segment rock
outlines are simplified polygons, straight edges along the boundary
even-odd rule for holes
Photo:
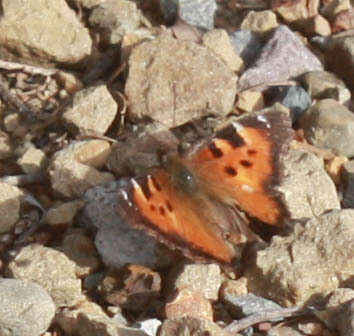
[[[12,150],[12,148],[10,138],[5,132],[1,131],[0,132],[0,160],[3,160],[8,158],[12,156],[13,155]]]
[[[71,224],[74,218],[78,212],[85,204],[82,200],[77,200],[73,201],[64,203],[60,203],[49,209],[45,216],[45,220],[48,224],[53,226],[55,225],[62,224],[66,223]]]
[[[94,186],[106,182],[115,180],[111,173],[101,172],[96,169],[102,166],[105,162],[110,152],[110,146],[108,142],[101,140],[90,140],[84,141],[74,142],[65,148],[55,153],[52,158],[49,168],[49,173],[52,187],[54,191],[68,198],[80,197],[85,191]]]
[[[75,272],[78,278],[82,278],[94,272],[98,269],[101,264],[96,250],[94,244],[91,239],[81,232],[79,231],[75,231],[71,233],[66,235],[60,248],[60,252],[61,251],[75,263]]]
[[[167,319],[174,319],[189,316],[198,319],[213,321],[213,310],[210,301],[206,299],[202,293],[186,288],[184,289],[178,290],[174,298],[168,301],[165,306],[165,314]]]
[[[339,12],[332,23],[332,29],[333,33],[336,33],[345,30],[353,29],[354,27],[354,9],[350,7],[350,9]]]
[[[48,329],[55,314],[55,306],[50,296],[42,287],[35,283],[28,281],[9,279],[0,279],[0,335],[14,336],[18,335],[25,336],[40,336]]]
[[[101,4],[102,4],[107,0],[69,0],[69,3],[72,5],[81,6],[88,9],[91,9]]]
[[[290,149],[284,160],[284,179],[279,189],[282,193],[285,205],[289,212],[290,218],[294,220],[300,220],[304,218],[310,218],[321,214],[332,209],[339,209],[340,205],[335,185],[324,169],[323,161],[313,154],[299,149]]]
[[[139,321],[133,324],[133,327],[139,329],[145,333],[149,336],[156,336],[159,328],[161,324],[161,321],[157,319],[153,318],[154,319],[142,320],[144,321]]]
[[[244,62],[247,66],[253,63],[254,60],[262,48],[263,44],[258,34],[255,33],[248,30],[242,29],[243,30],[238,30],[230,34],[230,39],[233,47],[236,53],[241,56]]]
[[[3,121],[4,127],[7,132],[14,132],[19,126],[20,128],[20,115],[17,113],[10,113],[5,116]]]
[[[278,102],[290,109],[292,118],[293,120],[297,120],[311,105],[312,101],[309,95],[302,87],[298,86],[288,86],[286,87],[276,87],[278,93],[275,98],[273,102]]]
[[[116,336],[119,325],[117,322],[109,318],[99,305],[89,301],[84,301],[74,308],[70,309],[66,308],[59,310],[54,321],[63,329],[66,334],[71,335],[89,336],[90,335],[109,335]],[[85,332],[90,332],[86,334]]]
[[[167,283],[169,287],[174,287],[166,290],[170,292],[173,290],[187,288],[193,291],[202,293],[207,299],[214,300],[218,300],[218,295],[219,289],[221,285],[222,279],[221,271],[219,266],[215,264],[193,264],[181,263],[170,272]]]
[[[101,135],[105,134],[115,118],[117,111],[117,104],[109,92],[105,85],[97,85],[99,86],[90,87],[79,91],[74,95],[72,105],[67,108],[63,113],[62,117],[67,129],[74,134],[78,134],[82,135],[89,134],[96,134]]]
[[[0,233],[9,232],[14,226],[16,222],[20,217],[20,210],[21,200],[24,195],[22,191],[18,188],[14,186],[10,185],[6,183],[0,182]]]
[[[354,29],[333,36],[327,46],[325,54],[325,61],[328,68],[329,69],[345,81],[350,89],[353,90],[354,88],[354,76],[348,75],[354,73]]]
[[[315,71],[304,74],[301,79],[301,80],[310,95],[314,99],[323,99],[330,98],[336,100],[341,104],[348,104],[351,98],[351,94],[349,90],[345,86],[344,82],[335,75],[329,72],[325,71]]]
[[[175,20],[177,16],[177,9],[178,11],[178,17],[190,25],[200,27],[205,29],[210,30],[214,28],[214,17],[217,6],[215,0],[197,0],[193,1],[183,0],[160,0],[161,11],[167,21],[171,22]]]
[[[354,161],[352,160],[345,163],[344,164],[342,168],[343,185],[344,189],[343,198],[343,203],[342,203],[344,208],[354,208]]]
[[[224,299],[224,301],[228,307],[233,313],[234,317],[239,319],[253,314],[270,311],[279,310],[283,308],[274,302],[261,297],[255,295],[250,293],[246,295],[236,296],[231,296],[227,295]]]
[[[318,311],[315,314],[327,327],[332,329],[336,328],[337,323],[338,319],[338,315],[343,307],[342,305],[353,300],[354,300],[354,290],[350,288],[338,288],[331,294],[328,301],[326,305],[326,309]]]
[[[263,95],[261,92],[257,91],[246,90],[239,93],[238,93],[237,97],[238,97],[236,106],[239,109],[246,112],[258,111],[264,108],[264,100]]]
[[[348,10],[351,8],[351,4],[349,0],[333,0],[335,1],[331,1],[321,8],[321,14],[326,17],[330,20],[332,21],[336,18],[334,17],[341,12]]]
[[[137,265],[128,265],[124,272],[125,273],[112,271],[105,276],[100,285],[101,293],[105,301],[112,305],[121,307],[129,311],[138,312],[143,312],[149,310],[154,301],[160,296],[161,284],[161,279],[159,274],[143,266]]]
[[[349,157],[354,156],[354,114],[344,106],[332,99],[325,99],[319,101],[304,113],[299,120],[299,126],[303,129],[306,140],[315,146],[324,149],[329,150],[335,154]]]
[[[49,65],[54,64],[76,65],[84,62],[87,57],[91,54],[92,42],[88,31],[83,25],[72,9],[67,4],[64,0],[6,0],[2,2],[2,19],[0,25],[0,55],[1,59],[7,60],[41,65],[45,64]]]
[[[46,156],[43,151],[40,150],[33,147],[30,147],[18,160],[17,162],[20,166],[23,172],[29,174],[37,174],[44,171],[47,165],[47,160]]]
[[[303,31],[306,36],[312,36],[316,35],[323,36],[327,36],[331,35],[331,27],[329,23],[324,17],[319,14],[316,15],[302,20],[296,23],[296,27],[297,25],[301,31]]]
[[[134,118],[148,117],[158,120],[167,127],[175,127],[193,119],[202,117],[211,113],[225,115],[230,112],[236,94],[236,76],[218,56],[208,48],[189,41],[179,41],[164,33],[154,40],[141,43],[133,49],[129,61],[129,74],[125,88],[125,93],[130,103],[130,115]]]
[[[241,57],[237,54],[235,52],[233,48],[229,37],[226,31],[222,29],[215,29],[204,34],[202,40],[203,44],[215,52],[229,67],[232,71],[239,72],[243,70],[243,61]]]
[[[85,193],[84,197],[86,204],[81,213],[79,219],[82,225],[90,229],[98,230],[95,239],[95,245],[104,264],[118,269],[128,263],[138,264],[153,268],[160,266],[165,266],[171,262],[167,249],[161,246],[156,240],[139,230],[134,229],[126,223],[116,214],[117,190],[122,186],[120,181],[116,181],[92,188]]]
[[[227,279],[227,280],[223,282],[222,286],[220,289],[220,296],[221,300],[226,301],[228,300],[228,297],[243,296],[248,294],[247,285],[247,279],[243,277],[240,278],[236,280]]]
[[[322,65],[315,55],[311,53],[298,37],[288,28],[282,25],[277,28],[272,36],[263,48],[259,56],[254,65],[245,71],[240,78],[238,89],[242,90],[253,86],[280,81],[285,81],[292,77],[296,77],[310,71],[318,70],[322,70]]]
[[[308,7],[308,2],[304,0],[300,0],[295,2],[291,1],[287,3],[285,2],[283,6],[281,1],[280,6],[274,9],[274,10],[280,17],[282,19],[287,23],[292,23],[296,22],[300,20],[303,20],[316,14],[318,13],[310,13],[310,11]]]
[[[335,326],[341,336],[350,336],[354,334],[354,299],[350,300],[350,301],[343,304],[342,305],[340,309],[338,309],[337,313]]]
[[[281,325],[274,328],[273,327],[269,333],[273,336],[304,336],[304,334],[298,331],[294,328],[289,326],[283,325],[283,326]]]
[[[316,303],[316,300],[322,299],[352,277],[354,262],[354,251],[352,247],[354,243],[354,232],[352,228],[352,221],[354,214],[354,210],[349,209],[345,210],[335,210],[309,220],[303,225],[299,223],[294,226],[292,233],[285,237],[275,236],[269,247],[257,252],[255,264],[250,265],[245,275],[248,280],[248,289],[257,295],[269,297],[278,303],[289,306]]]
[[[325,330],[321,323],[314,319],[304,322],[302,322],[298,323],[297,327],[303,334],[308,335],[312,335],[316,336],[323,335],[325,332]]]
[[[279,26],[278,25],[278,24],[276,16],[273,11],[269,10],[259,11],[253,11],[251,10],[246,16],[242,22],[241,27],[241,29],[245,29],[258,33],[264,33],[269,31]]]
[[[30,280],[40,285],[48,291],[55,303],[57,307],[68,307],[76,305],[82,299],[81,286],[81,281],[76,277],[75,270],[75,263],[70,260],[65,254],[56,250],[36,244],[32,244],[22,248],[13,260],[9,264],[7,270],[7,274],[17,279],[26,280]]]
[[[95,30],[99,32],[101,39],[104,44],[112,45],[120,43],[125,33],[133,32],[140,26],[142,15],[136,4],[134,2],[125,0],[108,0],[100,4],[93,9],[90,15],[89,20],[90,25],[95,28]]]
[[[217,325],[217,324],[207,320],[198,319],[190,317],[184,317],[177,319],[168,319],[164,321],[159,330],[159,336],[168,336],[191,335],[200,336],[204,335],[215,336],[226,336],[230,334]],[[238,333],[234,333],[233,336],[240,336]]]

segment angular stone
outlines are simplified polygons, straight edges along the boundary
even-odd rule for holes
[[[346,210],[335,210],[309,220],[305,224],[297,223],[294,227],[292,233],[285,237],[275,236],[268,248],[257,252],[256,263],[247,268],[245,276],[247,277],[249,290],[258,295],[269,297],[277,302],[289,306],[315,303],[317,299],[324,299],[327,295],[352,278],[354,266],[354,233],[353,226],[354,210],[348,209]]]
[[[215,29],[204,34],[202,40],[203,40],[203,44],[215,52],[230,68],[232,70],[236,72],[240,72],[243,68],[243,61],[241,57],[236,54],[233,48],[229,37],[226,31],[222,29]]]
[[[65,0],[4,0],[2,3],[2,18],[0,24],[0,57],[6,60],[17,61],[41,65],[46,64],[59,64],[74,65],[80,63],[91,54],[92,42],[88,31],[79,20],[75,13],[67,4]]]
[[[105,134],[108,129],[111,125],[117,113],[117,104],[109,92],[105,85],[99,85],[94,87],[90,87],[83,90],[79,91],[74,95],[72,105],[64,111],[62,117],[67,129],[73,133],[83,135],[91,133],[101,135]]]
[[[258,58],[253,66],[245,71],[240,78],[238,88],[241,90],[254,86],[264,84],[280,81],[285,81],[292,77],[296,77],[307,72],[317,70],[323,70],[322,65],[317,58],[290,29],[282,25],[277,28],[272,36],[263,48]]]
[[[77,200],[75,201],[58,204],[47,211],[45,218],[46,222],[50,225],[55,225],[67,223],[71,224],[75,216],[78,212],[84,205],[85,204],[82,200]]]
[[[304,218],[310,218],[321,214],[332,209],[340,209],[340,204],[335,185],[324,169],[323,161],[313,154],[302,150],[291,149],[284,160],[284,180],[279,188],[282,193],[285,205],[288,210],[290,218],[294,220],[300,220]]]
[[[33,147],[31,147],[21,156],[17,162],[21,167],[24,172],[28,174],[37,174],[45,170],[48,161],[44,152],[40,150]]]
[[[315,146],[324,149],[329,150],[335,154],[338,155],[350,157],[354,156],[354,114],[348,109],[333,99],[322,99],[304,113],[299,120],[299,126],[303,129],[306,140]]]
[[[269,10],[264,10],[266,11],[250,11],[246,16],[242,22],[241,27],[241,29],[246,29],[255,32],[260,33],[264,33],[269,31],[274,28],[278,27],[278,24],[276,16],[273,11]]]
[[[347,88],[344,82],[334,74],[326,71],[313,71],[302,75],[301,80],[310,95],[314,99],[323,99],[330,98],[336,100],[341,104],[348,104],[351,98],[351,93]]]
[[[154,40],[142,43],[134,48],[129,59],[129,75],[126,83],[125,92],[130,103],[130,112],[132,117],[137,118],[149,117],[158,120],[167,127],[175,127],[193,119],[204,116],[211,113],[225,115],[230,112],[236,94],[236,76],[218,56],[208,48],[189,41],[178,41],[165,33]]]

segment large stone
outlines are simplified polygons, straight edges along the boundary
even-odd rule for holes
[[[44,64],[61,64],[74,65],[84,61],[91,53],[92,42],[88,31],[80,21],[73,10],[67,4],[65,0],[4,0],[1,7],[2,11],[2,17],[0,23],[0,57],[3,59],[43,65]]]

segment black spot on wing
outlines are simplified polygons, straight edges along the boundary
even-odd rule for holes
[[[214,158],[221,158],[223,155],[223,153],[221,149],[216,146],[214,141],[212,141],[208,146],[208,148],[212,154]]]
[[[231,176],[235,176],[237,175],[237,171],[234,167],[230,166],[227,166],[224,168],[226,173]]]
[[[160,215],[163,216],[165,215],[165,210],[163,206],[160,206],[159,209]]]
[[[235,128],[232,124],[231,124],[217,132],[216,137],[222,139],[226,140],[230,143],[232,147],[236,148],[237,147],[241,147],[245,145],[245,143],[244,139],[240,136]]]
[[[253,149],[248,149],[247,152],[247,154],[252,156],[253,155],[257,154],[257,151]]]
[[[154,186],[157,191],[161,191],[162,189],[158,182],[154,177],[155,176],[151,176],[151,180]]]
[[[170,213],[171,211],[172,213],[173,209],[169,201],[166,201],[166,206]]]
[[[146,199],[148,200],[150,199],[152,195],[148,182],[148,178],[144,178],[139,180],[139,186],[140,186],[143,193]]]
[[[240,160],[240,163],[242,166],[247,168],[252,167],[253,164],[251,164],[253,163],[247,160]]]

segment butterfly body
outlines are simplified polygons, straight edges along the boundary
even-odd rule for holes
[[[118,213],[134,226],[144,230],[172,248],[180,249],[185,255],[199,261],[215,260],[228,265],[239,256],[238,244],[256,238],[248,227],[248,221],[243,212],[265,223],[272,225],[279,225],[284,215],[284,210],[279,197],[273,186],[280,181],[280,167],[279,155],[291,138],[290,122],[283,112],[274,112],[267,115],[253,116],[232,122],[218,131],[205,145],[187,157],[169,156],[162,167],[143,177],[130,179],[126,188],[118,190]]]

